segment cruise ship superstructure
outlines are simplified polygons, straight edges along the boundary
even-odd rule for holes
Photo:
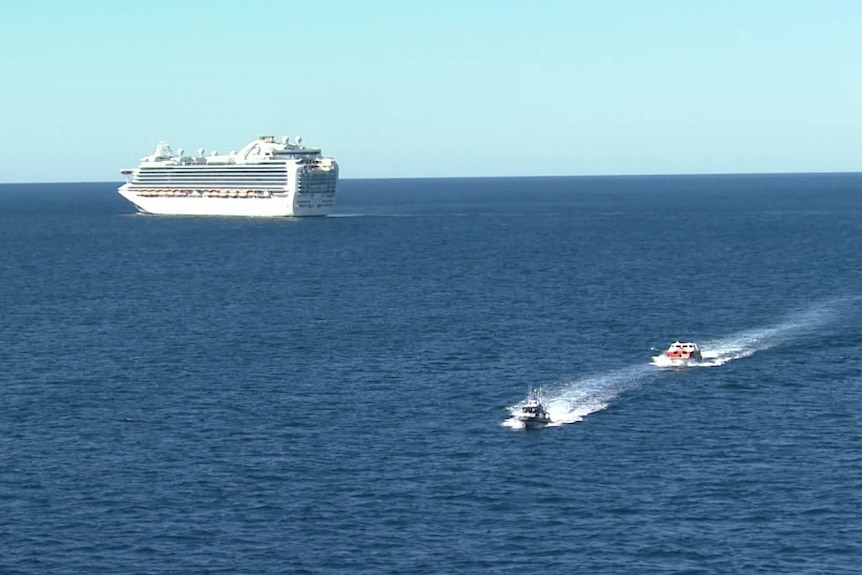
[[[320,149],[303,146],[299,136],[292,142],[285,136],[279,142],[272,136],[261,136],[240,150],[221,155],[213,150],[208,156],[202,148],[196,155],[184,155],[182,148],[174,152],[166,142],[158,143],[153,154],[141,159],[137,168],[121,170],[128,180],[117,190],[142,213],[169,215],[200,215],[272,217],[283,216],[326,216],[334,208],[338,170],[337,163],[331,158],[323,156]]]

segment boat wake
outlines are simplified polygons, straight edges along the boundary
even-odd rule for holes
[[[548,385],[541,389],[542,402],[552,421],[545,427],[552,427],[581,422],[590,414],[606,409],[614,398],[626,391],[639,387],[649,379],[657,376],[656,372],[647,365],[636,365],[603,373]],[[514,429],[524,429],[524,424],[515,417],[526,401],[526,399],[508,408],[511,417],[503,421],[501,425]]]
[[[541,390],[542,402],[552,421],[545,427],[551,427],[580,422],[593,413],[606,409],[620,394],[640,387],[651,380],[660,377],[664,370],[655,370],[653,366],[665,367],[680,366],[660,355],[652,358],[652,362],[616,369],[608,372],[543,386]],[[692,367],[718,367],[734,360],[749,357],[757,353],[801,338],[818,337],[822,328],[839,316],[845,305],[862,299],[856,297],[833,299],[792,314],[776,325],[744,331],[721,338],[704,341],[700,346],[703,360],[686,363]],[[524,425],[516,416],[526,399],[508,408],[511,416],[502,422],[503,426],[515,429],[523,429]]]
[[[734,360],[749,357],[760,351],[764,351],[781,343],[789,334],[789,330],[778,327],[759,330],[753,330],[714,340],[706,341],[701,344],[702,360],[698,361],[692,360],[682,363],[671,360],[662,354],[651,357],[651,364],[658,367],[668,368],[685,367],[717,367]]]
[[[703,358],[700,362],[692,361],[683,365],[686,367],[718,367],[734,360],[748,357],[798,338],[810,335],[831,321],[839,313],[841,305],[857,298],[847,298],[830,300],[790,315],[783,321],[775,325],[741,332],[721,338],[700,342]],[[651,364],[660,367],[680,367],[679,362],[675,363],[661,354],[651,358]]]

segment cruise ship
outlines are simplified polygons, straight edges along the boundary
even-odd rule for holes
[[[117,191],[134,205],[140,212],[149,214],[277,217],[282,216],[326,216],[334,208],[338,170],[337,164],[332,158],[323,156],[320,149],[303,146],[300,136],[292,142],[285,136],[278,142],[274,136],[261,136],[238,151],[222,154],[212,150],[208,155],[202,147],[195,155],[186,155],[181,148],[174,152],[166,142],[157,143],[154,153],[141,159],[139,167],[121,170],[128,180]]]

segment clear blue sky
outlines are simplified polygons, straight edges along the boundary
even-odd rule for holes
[[[0,16],[0,182],[65,181],[120,181],[119,168],[133,166],[162,139],[184,149],[235,150],[259,135],[298,135],[337,159],[345,178],[388,177],[862,171],[862,3],[854,0],[589,1],[559,0],[310,1],[258,0],[253,2],[180,0],[142,2],[81,0],[66,2],[2,2]]]

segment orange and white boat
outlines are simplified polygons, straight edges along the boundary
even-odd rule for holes
[[[701,362],[703,359],[701,352],[696,343],[690,342],[686,342],[675,341],[669,347],[662,356],[673,365],[684,365],[693,362]]]

